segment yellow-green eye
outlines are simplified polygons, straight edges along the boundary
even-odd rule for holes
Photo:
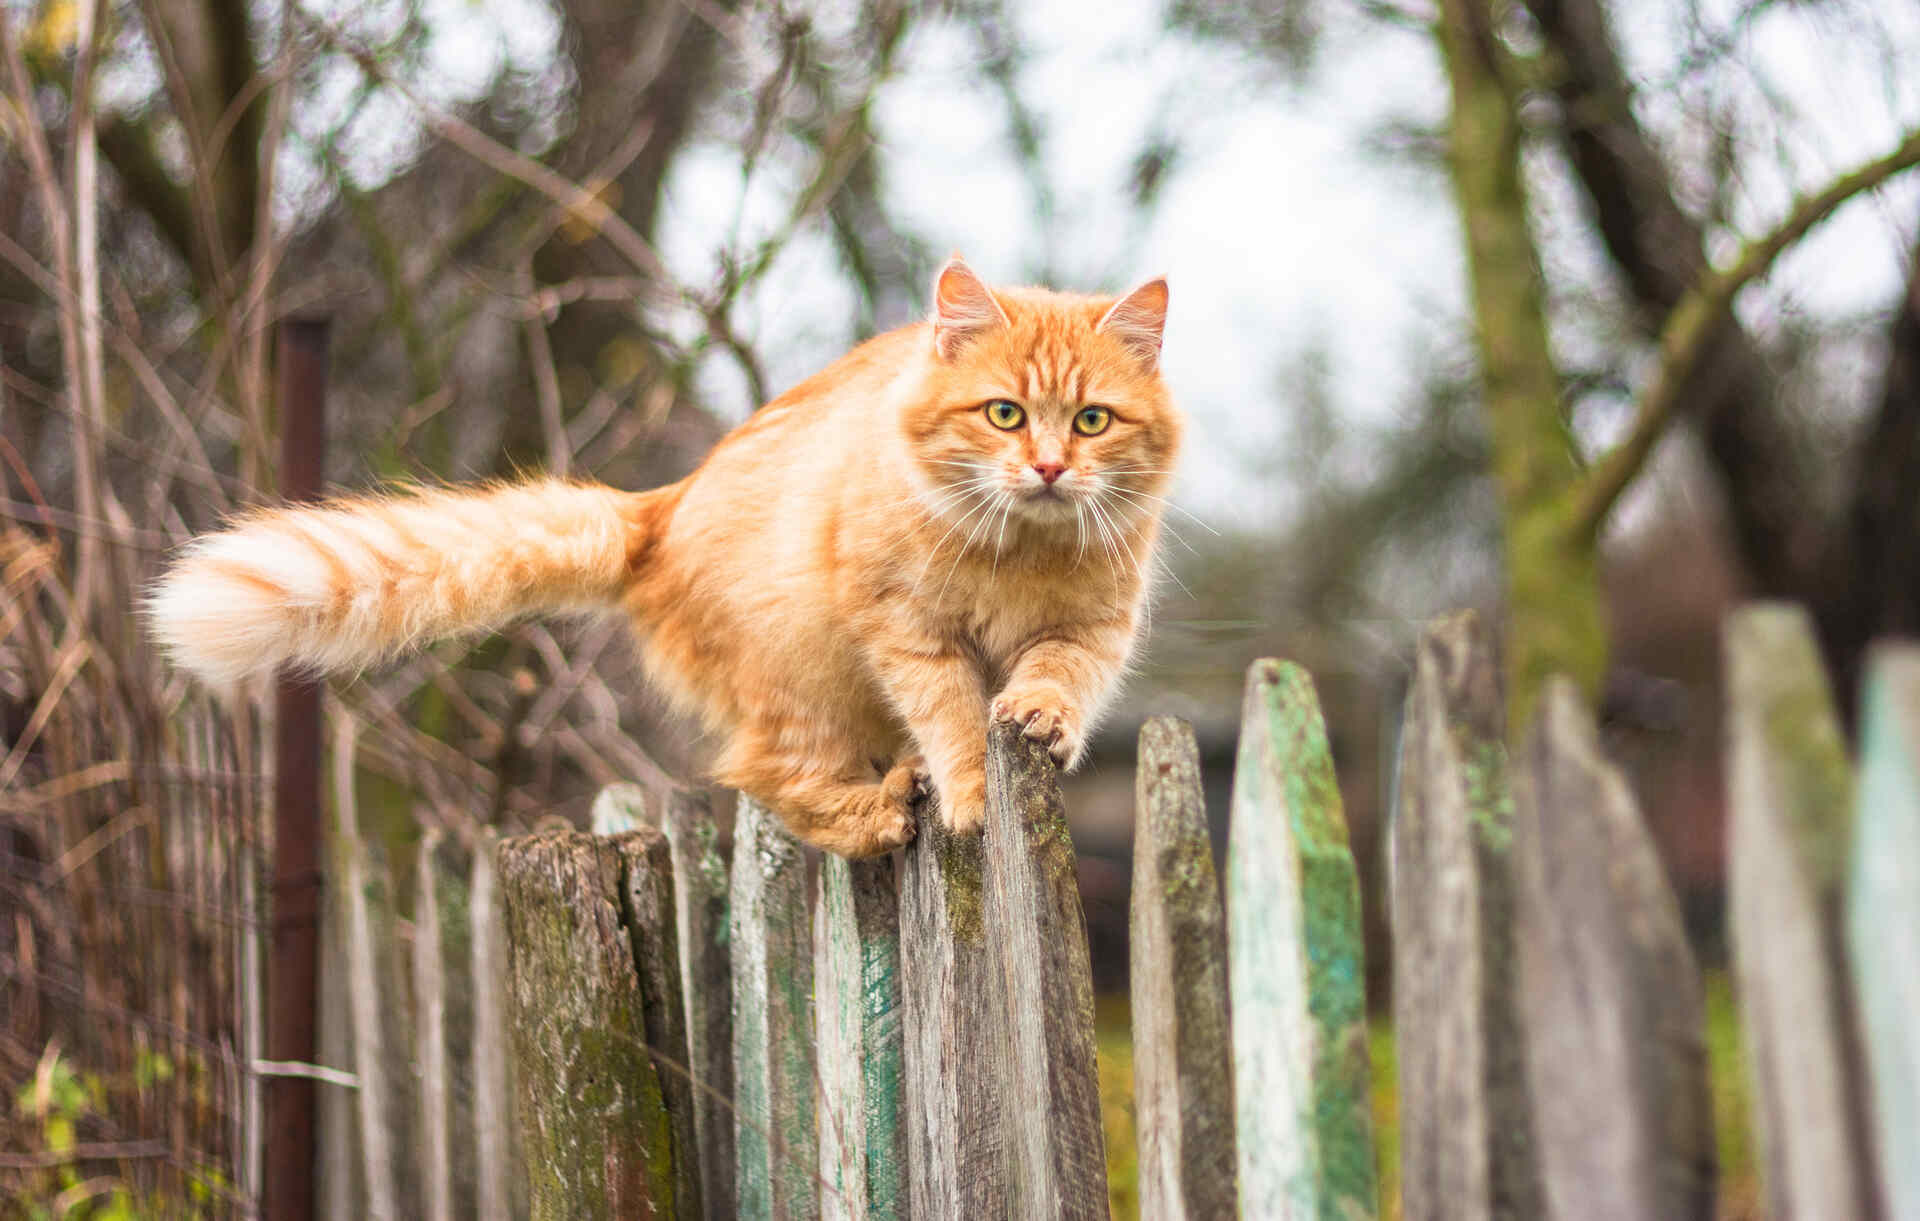
[[[1025,422],[1025,411],[1018,405],[1005,399],[992,401],[986,404],[984,409],[987,417],[994,426],[1004,430],[1013,430],[1018,428]]]
[[[1103,432],[1111,423],[1111,412],[1106,408],[1098,406],[1084,407],[1075,417],[1073,424],[1074,430],[1083,435],[1092,436]]]

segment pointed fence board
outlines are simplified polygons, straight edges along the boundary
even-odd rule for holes
[[[423,1180],[423,1214],[425,1221],[452,1221],[453,1209],[450,1073],[446,1028],[447,986],[440,922],[437,855],[441,834],[429,829],[418,846],[412,955],[420,1119],[419,1171]]]
[[[1390,874],[1395,1022],[1403,1215],[1411,1221],[1474,1221],[1499,1217],[1519,1221],[1540,1216],[1540,1189],[1530,1147],[1531,1125],[1515,987],[1513,804],[1508,782],[1499,663],[1490,625],[1470,610],[1432,623],[1418,643],[1402,731]]]
[[[985,922],[984,850],[981,835],[954,835],[945,826],[933,801],[921,806],[917,838],[901,852],[899,921],[909,1155],[908,1198],[910,1215],[917,1218],[1009,1216],[1008,1166],[1001,1086],[991,1068],[1007,1042],[999,963],[990,951]]]
[[[732,983],[729,947],[729,868],[717,845],[718,836],[709,799],[704,793],[678,789],[668,794],[664,823],[673,871],[690,1071],[693,1079],[693,1104],[706,1216],[712,1221],[730,1221],[736,1214],[732,1039]]]
[[[640,831],[619,834],[612,839],[622,853],[621,912],[629,937],[643,1004],[645,1039],[667,1113],[673,1158],[675,1214],[689,1218],[704,1216],[694,1105],[677,931],[676,895],[668,842],[643,805],[631,806]]]
[[[1624,779],[1603,756],[1591,716],[1571,681],[1555,678],[1544,690],[1515,778],[1520,983],[1536,1154],[1540,1164],[1546,1216],[1561,1221],[1686,1221],[1713,1216],[1715,1157],[1704,1048],[1701,988],[1673,893]]]
[[[822,1217],[856,1221],[888,1221],[906,1216],[905,1167],[907,1152],[897,890],[894,859],[851,861],[829,854],[822,858],[815,918],[816,1046],[822,1092],[819,1120]]]
[[[635,963],[634,872],[650,873],[662,889],[668,886],[663,842],[657,832],[647,829],[608,838],[572,832],[539,834],[501,841],[496,859],[510,956],[510,1007],[532,1221],[697,1216],[697,1201],[685,1198],[693,1174],[691,1150],[677,1140],[676,1125],[649,1046],[648,1006],[661,1003],[649,990],[664,972],[659,960],[674,961],[662,929],[643,930],[657,945],[647,952],[651,962]]]
[[[1810,619],[1800,608],[1779,604],[1744,608],[1730,619],[1724,638],[1729,688],[1729,918],[1770,1214],[1779,1217],[1860,1217],[1880,1214],[1866,1122],[1868,1102],[1857,1040],[1851,980],[1845,969],[1842,894],[1854,819],[1852,769]]]
[[[497,836],[490,828],[477,835],[468,879],[468,915],[473,1004],[472,1072],[476,1221],[508,1221],[514,1214],[513,1183],[525,1181],[514,1161],[511,1061],[507,1035],[505,924],[499,902],[495,858],[498,848]]]
[[[1026,738],[1017,726],[998,722],[990,728],[987,763],[988,803],[985,837],[988,941],[1000,958],[1011,1047],[994,1048],[1008,1108],[1011,1216],[1022,1218],[1107,1218],[1108,1199],[1094,1035],[1094,1011],[1085,922],[1079,899],[1074,856],[1054,766],[1045,745]]]
[[[1859,1006],[1865,1061],[1872,1073],[1872,1144],[1877,1150],[1886,1216],[1904,1218],[1920,1217],[1920,1020],[1920,954],[1915,953],[1915,930],[1920,928],[1920,648],[1885,645],[1872,656],[1866,685],[1859,802],[1846,915],[1852,974]]]
[[[1230,1217],[1237,1206],[1233,1087],[1227,993],[1225,920],[1210,848],[1197,745],[1190,725],[1171,717],[1154,717],[1140,730],[1136,782],[1136,817],[1130,924],[1130,979],[1140,1215],[1172,1219]]]
[[[810,1221],[818,1215],[818,1157],[815,1111],[815,1056],[812,1033],[813,961],[807,861],[799,844],[772,813],[742,795],[735,821],[732,869],[730,942],[733,992],[733,1057],[736,1117],[736,1182],[738,1215],[745,1220]]]
[[[1369,1100],[1369,1069],[1358,885],[1325,729],[1309,675],[1296,665],[1268,659],[1255,662],[1248,675],[1231,813],[1227,900],[1241,1216],[1284,1219],[1372,1217],[1378,1209]]]

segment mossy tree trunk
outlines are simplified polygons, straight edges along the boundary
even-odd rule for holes
[[[1436,31],[1454,96],[1449,149],[1451,173],[1463,221],[1484,398],[1493,441],[1495,473],[1503,514],[1503,559],[1507,578],[1509,727],[1523,736],[1544,681],[1555,672],[1571,675],[1590,700],[1596,695],[1605,666],[1606,648],[1595,534],[1581,523],[1578,492],[1581,478],[1561,407],[1562,382],[1549,343],[1543,289],[1520,163],[1522,133],[1517,112],[1519,95],[1495,29],[1498,0],[1443,0]]]

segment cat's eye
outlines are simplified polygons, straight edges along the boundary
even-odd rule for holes
[[[1107,429],[1111,422],[1112,416],[1108,408],[1097,406],[1090,406],[1082,409],[1074,418],[1073,427],[1076,432],[1088,436],[1097,435]]]
[[[1025,422],[1025,412],[1020,406],[1010,401],[1002,399],[989,402],[985,405],[984,410],[989,421],[998,428],[1011,431],[1018,428]]]

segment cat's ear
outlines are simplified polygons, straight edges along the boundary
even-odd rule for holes
[[[942,268],[935,280],[933,318],[935,350],[942,359],[951,360],[971,341],[996,327],[1008,324],[1006,315],[987,287],[959,256],[954,255]]]
[[[1169,298],[1167,282],[1163,277],[1156,277],[1139,286],[1115,303],[1102,318],[1097,329],[1113,334],[1150,369],[1158,365]]]

